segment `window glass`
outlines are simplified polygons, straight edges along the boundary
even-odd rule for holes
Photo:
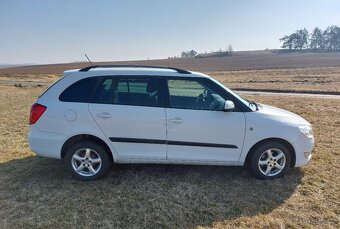
[[[160,106],[159,97],[159,79],[143,78],[122,78],[120,79],[116,79],[117,86],[115,90],[115,96],[114,103],[117,104],[127,105],[146,106]]]
[[[233,91],[228,88],[218,81],[214,79],[211,80],[213,81],[220,86],[230,94],[235,97],[242,103],[246,106],[250,108],[251,110],[256,111],[256,110],[257,109],[252,106],[250,106],[249,101],[246,99],[245,99]],[[238,109],[237,107],[236,109]]]
[[[91,94],[95,86],[98,79],[98,77],[93,77],[85,79],[84,79],[77,82],[73,84],[64,91],[59,97],[61,101],[70,102],[88,102],[89,97]]]
[[[108,89],[109,91],[112,85],[112,79],[105,79],[102,84],[103,88],[103,89],[107,91]]]
[[[129,92],[132,93],[146,94],[147,93],[147,89],[149,82],[149,80],[142,80],[130,79],[129,82]]]
[[[179,80],[173,79],[175,80],[168,80],[168,85],[170,97],[171,106],[174,108],[190,109],[209,110],[223,110],[224,105],[225,101],[221,96],[202,84],[194,80]]]
[[[60,101],[77,102],[87,102],[105,104],[118,104],[125,105],[148,106],[153,106],[157,107],[162,105],[160,101],[160,97],[164,102],[164,96],[160,96],[159,89],[160,83],[158,79],[152,78],[115,78],[92,77],[87,79],[81,80],[68,87],[60,96]],[[93,91],[96,86],[95,93]]]
[[[120,79],[118,82],[117,80],[118,84],[118,89],[117,91],[121,92],[128,93],[129,89],[128,88],[128,80],[126,79]]]
[[[98,86],[95,93],[94,94],[92,100],[91,98],[91,102],[95,103],[108,104],[113,104],[114,100],[113,87],[113,82],[112,78],[108,78],[103,80],[102,81]]]

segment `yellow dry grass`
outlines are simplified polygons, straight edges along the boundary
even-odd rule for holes
[[[29,150],[26,138],[28,117],[30,105],[41,92],[41,88],[0,86],[0,220],[0,228],[67,228],[71,227],[86,228],[104,227],[121,228],[230,228],[242,227],[281,228],[287,227],[296,228],[339,228],[340,200],[339,158],[340,130],[340,104],[338,99],[267,96],[245,96],[251,99],[283,108],[300,114],[314,125],[316,140],[315,152],[309,165],[300,169],[293,169],[283,178],[270,181],[257,180],[248,174],[243,168],[233,167],[204,166],[154,165],[117,165],[106,179],[90,182],[82,182],[72,179],[66,171],[62,161],[37,157]]]
[[[49,82],[53,82],[59,78],[61,76],[57,74],[0,74],[0,81],[6,81],[10,80],[15,81],[30,81],[35,82],[40,81]]]

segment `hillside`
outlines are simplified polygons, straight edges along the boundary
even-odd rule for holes
[[[130,61],[108,62],[99,62],[94,64],[130,64],[153,65],[172,66],[190,70],[207,72],[218,71],[241,70],[252,70],[271,69],[294,68],[317,67],[340,67],[340,53],[273,53],[269,51],[248,51],[246,52],[235,52],[235,55],[223,57],[197,58],[186,58],[164,59],[152,60]],[[83,63],[69,63],[59,64],[41,65],[6,68],[0,69],[0,74],[60,74],[65,70],[70,69],[81,68],[89,65],[89,63],[85,62]]]

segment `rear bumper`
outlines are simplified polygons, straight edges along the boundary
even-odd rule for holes
[[[30,125],[28,133],[28,138],[29,146],[33,152],[40,156],[52,158],[56,158],[60,159],[61,157],[61,150],[63,145],[67,138],[67,136],[66,135],[48,132],[42,131],[35,126],[37,125]]]
[[[308,138],[304,136],[301,136],[293,145],[296,155],[296,160],[295,167],[298,167],[303,166],[308,164],[312,157],[312,153],[314,146],[314,137],[312,138]]]

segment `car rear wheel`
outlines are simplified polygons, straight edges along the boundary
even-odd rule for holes
[[[104,148],[100,145],[96,143],[92,142],[78,142],[68,149],[67,154],[66,152],[65,160],[67,168],[71,173],[74,177],[80,180],[95,180],[103,177],[107,175],[112,167],[112,163],[108,154]]]
[[[261,179],[270,179],[282,176],[286,173],[290,165],[291,160],[291,156],[288,148],[283,144],[279,142],[268,142],[261,145],[254,150],[250,156],[249,167],[251,173],[257,177]]]

